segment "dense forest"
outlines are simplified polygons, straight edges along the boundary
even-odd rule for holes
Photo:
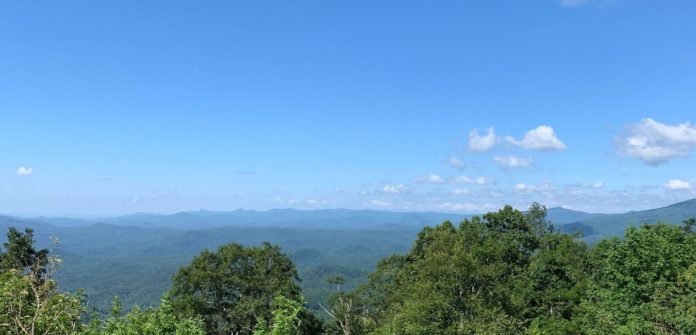
[[[508,206],[496,212],[464,219],[458,225],[447,221],[436,226],[422,228],[409,252],[383,258],[364,284],[346,289],[344,277],[331,277],[328,284],[334,288],[330,299],[317,310],[308,308],[299,281],[298,271],[292,259],[278,246],[266,243],[251,247],[233,243],[202,252],[174,275],[171,286],[157,308],[124,310],[116,297],[109,316],[97,314],[87,308],[85,293],[79,290],[70,294],[59,290],[56,275],[64,261],[50,250],[36,247],[33,229],[9,229],[6,241],[0,251],[0,334],[91,335],[186,335],[395,334],[695,334],[696,327],[696,219],[688,219],[680,226],[659,223],[628,228],[622,238],[610,238],[589,246],[578,236],[560,232],[548,222],[546,208],[534,203],[528,211],[523,212]]]

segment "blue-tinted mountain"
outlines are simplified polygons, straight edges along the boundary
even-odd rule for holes
[[[568,233],[578,231],[588,240],[593,241],[608,237],[623,236],[625,230],[631,226],[639,226],[643,224],[652,224],[657,222],[661,222],[678,225],[688,218],[696,217],[696,199],[689,200],[664,207],[641,211],[633,211],[625,213],[613,214],[597,215],[560,226],[561,230]]]

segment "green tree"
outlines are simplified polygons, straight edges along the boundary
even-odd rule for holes
[[[564,334],[573,329],[575,309],[584,295],[584,289],[587,252],[586,246],[572,237],[557,234],[546,220],[546,208],[534,203],[526,213],[507,206],[499,211],[465,220],[458,226],[445,222],[439,226],[423,228],[410,252],[404,256],[393,256],[381,262],[367,284],[357,291],[377,325],[372,334],[432,334],[436,335],[463,334],[519,334],[527,332],[546,334]]]
[[[320,306],[333,322],[329,325],[328,329],[332,334],[349,335],[358,335],[367,334],[369,330],[375,326],[367,312],[366,305],[360,302],[360,296],[354,293],[347,293],[342,290],[342,286],[345,282],[345,278],[338,276],[328,278],[327,282],[336,287],[336,293],[329,298],[329,307]]]
[[[688,334],[694,331],[693,325],[696,321],[696,301],[692,292],[696,287],[693,282],[694,266],[696,259],[696,236],[679,227],[664,224],[628,228],[624,240],[614,239],[601,242],[595,251],[598,255],[596,259],[597,272],[588,292],[588,297],[583,303],[583,331],[588,334]]]
[[[24,234],[14,227],[10,227],[7,236],[7,241],[3,244],[5,251],[0,250],[0,272],[5,272],[13,269],[23,274],[28,274],[33,280],[38,281],[42,280],[47,271],[46,267],[49,263],[49,249],[43,249],[37,250],[34,246],[34,237],[32,228],[26,228]]]
[[[169,299],[166,295],[162,300],[161,304],[158,308],[151,310],[143,311],[136,307],[124,316],[120,316],[121,310],[120,303],[115,299],[112,311],[112,316],[104,321],[96,319],[89,325],[82,335],[205,335],[204,327],[202,321],[197,318],[182,318],[175,315],[172,309]]]
[[[286,298],[282,296],[279,296],[274,299],[271,325],[270,328],[265,320],[259,320],[253,335],[297,335],[301,334],[301,327],[302,321],[300,318],[300,314],[303,309],[303,303]]]
[[[49,249],[36,250],[34,246],[33,231],[27,227],[24,234],[13,228],[10,228],[7,237],[7,241],[4,245],[6,251],[0,253],[0,334],[27,335],[70,335],[77,334],[81,329],[80,317],[84,311],[83,302],[84,296],[80,293],[76,294],[60,293],[55,282],[52,277],[60,262],[58,258],[54,256],[49,257]]]
[[[531,334],[578,334],[580,330],[578,319],[579,312],[578,307],[585,297],[590,279],[588,275],[592,270],[588,247],[582,242],[569,235],[553,234],[547,234],[540,241],[540,248],[531,256],[529,264],[524,274],[515,285],[520,305],[520,315],[523,319],[531,321],[525,323]]]
[[[259,319],[270,323],[272,316],[272,308],[274,297],[281,295],[295,301],[300,299],[297,272],[293,263],[278,247],[265,243],[258,247],[245,247],[234,243],[219,247],[215,252],[206,250],[192,260],[189,266],[182,267],[174,277],[171,292],[171,303],[175,311],[181,315],[202,317],[208,334],[215,335],[244,334],[252,334]]]

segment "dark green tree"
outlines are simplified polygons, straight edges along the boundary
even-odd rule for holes
[[[245,247],[233,243],[221,247],[214,251],[204,251],[187,266],[181,268],[174,277],[170,295],[173,309],[182,315],[202,317],[208,334],[215,335],[244,334],[252,334],[259,321],[271,323],[274,297],[283,296],[290,300],[299,301],[301,297],[298,285],[298,276],[294,264],[278,247],[265,243],[258,247]]]
[[[32,280],[39,281],[43,279],[47,271],[46,267],[49,262],[49,249],[36,249],[34,245],[34,237],[32,228],[26,228],[24,233],[10,226],[7,236],[7,241],[3,244],[5,251],[0,250],[0,272],[5,272],[13,269],[21,273],[29,275]]]
[[[578,318],[579,312],[578,307],[586,294],[592,268],[589,258],[589,249],[584,243],[569,235],[553,234],[547,234],[540,241],[540,247],[532,256],[524,274],[514,286],[518,295],[520,317],[524,320],[530,320],[525,323],[530,334],[578,334],[580,330]]]
[[[555,233],[546,219],[546,208],[534,203],[526,213],[507,206],[498,211],[464,221],[458,226],[446,222],[438,226],[424,228],[410,252],[404,256],[393,256],[382,261],[368,283],[357,291],[377,326],[371,334],[519,334],[527,332],[542,334],[565,334],[577,328],[573,320],[579,303],[585,293],[587,247],[572,237]]]

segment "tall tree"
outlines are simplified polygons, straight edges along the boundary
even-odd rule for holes
[[[259,319],[270,323],[274,298],[281,295],[292,300],[300,300],[300,292],[297,272],[293,263],[278,247],[265,243],[258,247],[244,247],[235,243],[222,246],[215,251],[204,251],[187,266],[180,269],[173,279],[173,285],[170,291],[172,306],[179,314],[202,317],[208,334],[215,335],[231,335],[252,334]]]
[[[688,334],[696,332],[696,262],[696,235],[681,227],[662,224],[628,228],[624,240],[614,239],[601,242],[595,251],[597,272],[588,292],[588,297],[583,303],[583,331],[587,334]]]
[[[52,276],[58,265],[59,261],[57,257],[50,257],[47,249],[37,250],[34,246],[33,231],[27,228],[24,234],[14,228],[10,228],[7,236],[8,240],[4,245],[6,251],[0,254],[0,334],[27,335],[70,335],[77,334],[81,329],[80,317],[84,311],[82,294],[69,294],[59,292]]]
[[[0,273],[14,269],[24,274],[28,274],[33,280],[40,281],[46,274],[46,267],[49,263],[49,249],[41,249],[37,250],[34,245],[34,237],[32,228],[26,228],[24,233],[10,226],[7,236],[7,241],[3,244],[5,251],[0,250]]]
[[[461,334],[521,334],[533,327],[541,333],[554,333],[547,324],[563,323],[563,329],[572,329],[573,308],[583,296],[584,260],[587,254],[585,245],[568,236],[562,236],[554,232],[546,220],[546,208],[534,203],[528,212],[523,212],[507,206],[499,211],[465,220],[457,226],[449,222],[433,227],[425,227],[407,256],[390,257],[379,264],[377,271],[357,293],[364,298],[366,308],[378,324],[372,334],[433,334],[438,335]],[[532,325],[534,319],[546,321]]]

